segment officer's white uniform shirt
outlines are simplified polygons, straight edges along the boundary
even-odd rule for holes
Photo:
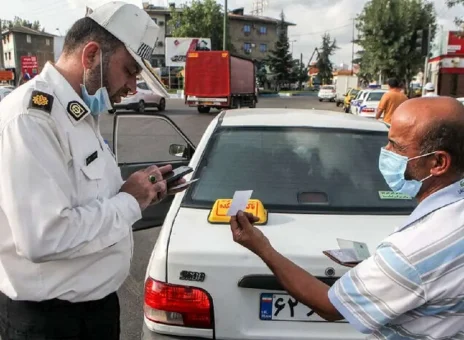
[[[123,181],[118,167],[111,151],[104,141],[99,131],[98,120],[91,115],[88,108],[71,86],[51,64],[47,64],[41,74],[13,92],[0,103],[0,290],[12,299],[38,301],[57,298],[74,302],[100,299],[117,290],[125,280],[129,272],[133,246],[131,225],[141,217],[141,210],[135,198],[128,194],[119,192]]]
[[[433,92],[428,92],[423,96],[426,97],[438,97],[438,95]]]

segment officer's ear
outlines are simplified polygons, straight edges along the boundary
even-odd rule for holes
[[[82,64],[85,70],[86,69],[92,69],[98,65],[100,61],[100,46],[98,43],[94,42],[89,42],[84,46],[82,56]]]

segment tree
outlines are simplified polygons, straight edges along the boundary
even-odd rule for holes
[[[381,75],[383,80],[389,77],[396,77],[408,84],[415,74],[422,69],[425,57],[420,50],[417,42],[419,30],[428,31],[428,26],[432,25],[432,39],[436,31],[436,16],[433,3],[426,0],[372,0],[366,4],[362,12],[357,19],[357,27],[359,36],[356,43],[361,46],[364,52],[360,59],[361,69],[364,74]]]
[[[464,0],[446,0],[446,3],[449,8],[456,7],[454,6],[460,5],[464,5]],[[458,26],[462,26],[462,25],[464,22],[464,21],[462,18],[456,17],[455,20],[456,25]]]
[[[298,83],[298,88],[300,89],[302,88],[302,84],[307,82],[309,80],[308,67],[301,63],[301,60],[296,59],[293,61],[293,65],[292,70],[290,74],[290,82],[293,83]]]
[[[15,27],[27,27],[36,30],[40,30],[44,31],[44,27],[43,29],[39,21],[34,21],[32,22],[22,18],[15,16],[13,20],[0,20],[1,24],[1,28],[2,30]]]
[[[193,0],[189,7],[185,6],[181,12],[173,8],[171,12],[171,18],[167,23],[173,28],[172,33],[174,37],[197,37],[210,38],[211,40],[212,50],[223,50],[223,15],[222,6],[213,0],[206,0],[202,1],[198,0]],[[232,52],[234,50],[229,38],[228,40],[227,49]]]
[[[320,48],[319,55],[316,65],[318,70],[318,74],[323,84],[329,84],[332,82],[333,74],[333,65],[330,58],[335,52],[339,48],[336,43],[336,38],[332,41],[329,33],[325,33],[322,37],[322,44]]]
[[[269,51],[269,55],[267,59],[270,68],[274,75],[274,79],[279,87],[285,83],[291,82],[290,75],[294,65],[292,55],[290,51],[289,52],[290,46],[287,31],[287,25],[285,21],[285,16],[283,10],[280,15],[281,19],[277,29],[278,31],[278,39],[275,44],[274,49]]]

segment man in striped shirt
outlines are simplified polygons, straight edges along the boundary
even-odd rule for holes
[[[252,251],[262,258],[288,292],[295,298],[311,308],[322,317],[329,321],[345,319],[359,331],[369,335],[369,339],[464,339],[464,124],[464,106],[454,99],[445,97],[412,99],[402,104],[394,114],[389,135],[389,143],[381,152],[379,167],[387,182],[394,191],[416,197],[419,204],[409,218],[381,243],[373,256],[361,263],[338,280],[333,287],[329,287],[277,252],[259,229],[253,227],[254,216],[240,212],[231,219],[231,228],[235,241]]]

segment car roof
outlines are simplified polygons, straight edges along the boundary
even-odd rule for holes
[[[244,109],[230,110],[226,111],[222,119],[222,126],[236,126],[245,127],[249,126],[274,127],[313,127],[332,128],[377,131],[387,132],[388,129],[385,124],[378,121],[352,115],[326,110],[292,109],[278,109],[256,108],[254,109]]]
[[[387,90],[377,89],[373,90],[369,90],[369,92],[374,93],[383,93],[387,92]]]

